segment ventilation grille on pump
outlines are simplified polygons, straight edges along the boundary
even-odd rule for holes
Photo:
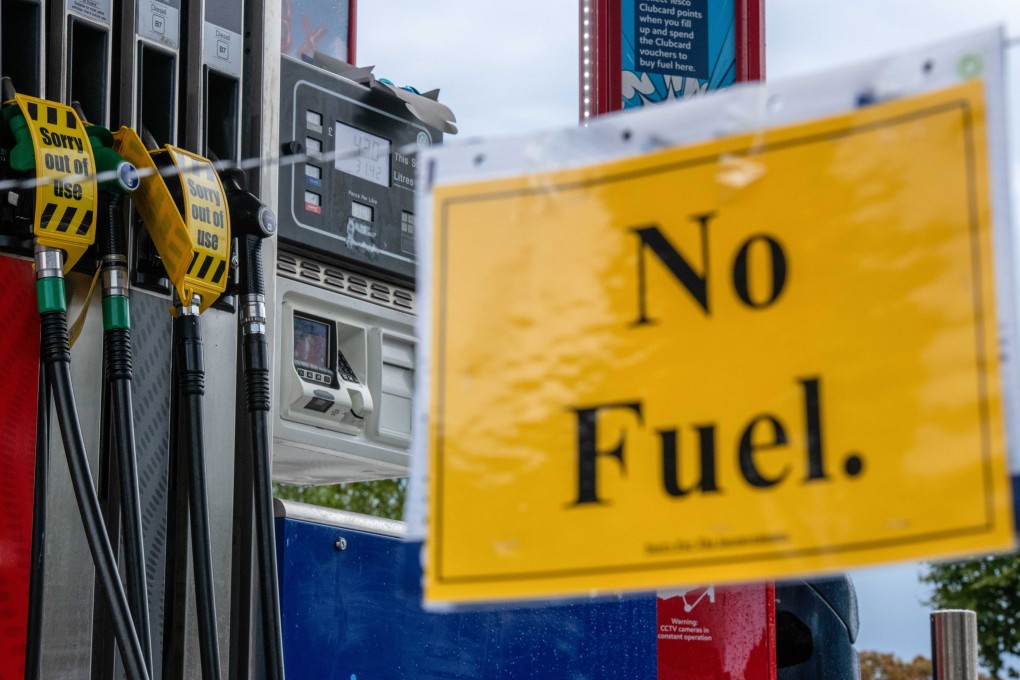
[[[277,261],[277,271],[279,275],[291,279],[313,284],[325,289],[365,300],[401,311],[411,313],[415,313],[415,299],[412,291],[359,274],[352,273],[334,266],[326,266],[301,256],[280,252]]]

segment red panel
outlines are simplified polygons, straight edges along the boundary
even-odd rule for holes
[[[348,29],[348,63],[356,66],[356,49],[357,27],[357,0],[350,0],[350,5]]]
[[[619,110],[622,106],[622,83],[620,74],[622,70],[621,35],[622,6],[620,0],[592,0],[592,6],[595,11],[593,36],[594,40],[593,49],[594,67],[593,71],[596,102],[595,115],[603,115],[612,111]]]
[[[765,33],[764,0],[735,0],[736,43],[737,81],[756,81],[765,79]]]
[[[657,603],[658,619],[658,680],[776,680],[775,643],[775,598],[773,584],[755,584],[751,585],[699,588],[658,593]]]
[[[0,360],[4,368],[0,376],[0,513],[0,650],[0,678],[22,678],[24,674],[32,532],[33,496],[39,360],[39,319],[36,310],[34,276],[31,263],[0,256],[0,307],[4,316],[0,329]]]
[[[584,113],[586,109],[584,102],[585,69],[583,47],[585,31],[585,14],[583,10],[583,0],[578,0],[578,41],[579,45],[578,66],[578,117],[580,122],[584,123]]]
[[[588,0],[593,14],[587,15],[583,12],[585,0],[579,0],[579,120],[584,123],[586,110],[596,116],[620,109],[622,101],[620,26],[622,10],[620,0]],[[587,31],[591,36],[589,52],[585,53],[584,37]],[[592,59],[590,70],[583,64],[586,57]],[[590,32],[586,30],[585,19],[591,21]],[[591,74],[591,81],[586,81],[585,74],[589,70]],[[585,103],[586,96],[593,99],[591,106]],[[584,85],[589,84],[592,90],[585,92]]]

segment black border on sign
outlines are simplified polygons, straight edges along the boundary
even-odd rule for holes
[[[983,524],[871,541],[709,558],[686,559],[628,565],[612,565],[526,572],[452,576],[443,574],[443,502],[436,502],[435,536],[430,538],[436,541],[436,579],[439,584],[449,584],[520,581],[613,573],[635,573],[674,568],[756,562],[781,558],[830,554],[928,542],[934,540],[987,533],[995,529],[994,501],[991,464],[991,425],[989,419],[985,325],[986,312],[983,308],[980,235],[976,180],[975,143],[973,137],[973,113],[968,99],[947,102],[862,125],[765,144],[750,144],[736,151],[763,155],[771,151],[844,138],[955,111],[959,111],[964,129],[964,157],[967,175],[968,229],[971,248],[972,283],[977,354],[979,419],[981,426],[985,520]],[[537,187],[499,191],[447,199],[441,203],[439,259],[440,270],[436,296],[438,317],[436,357],[438,366],[436,415],[437,422],[434,446],[437,457],[436,493],[438,499],[443,499],[446,328],[447,302],[447,261],[449,241],[449,208],[453,205],[548,193],[548,184]],[[554,185],[559,190],[575,190],[718,162],[718,154],[591,179]]]

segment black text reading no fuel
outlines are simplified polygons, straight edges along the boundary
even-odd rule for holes
[[[678,250],[660,225],[650,224],[629,229],[638,241],[634,266],[637,295],[637,317],[627,325],[632,333],[654,332],[656,321],[648,313],[650,292],[647,283],[648,252],[679,285],[674,290],[689,297],[696,312],[711,320],[710,229],[716,213],[693,214],[687,224],[694,224],[700,238],[701,266],[697,266]],[[745,313],[762,314],[780,303],[788,284],[789,259],[779,237],[760,231],[745,236],[734,250],[727,278]],[[606,412],[629,412],[642,429],[647,408],[642,399],[624,399],[569,409],[576,415],[577,492],[572,506],[610,502],[598,494],[597,475],[599,458],[615,458],[621,470],[626,471],[626,444],[639,438],[637,434],[624,429],[613,449],[598,450],[599,415]],[[667,496],[680,499],[696,493],[720,493],[724,491],[717,475],[718,461],[718,424],[708,422],[691,425],[697,441],[700,475],[696,481],[680,479],[681,433],[684,428],[678,425],[655,428],[657,455],[661,462],[661,489]],[[789,461],[764,465],[759,457],[766,452],[789,446],[788,428],[779,415],[766,412],[752,416],[740,429],[735,445],[735,466],[740,478],[752,489],[767,490],[788,481],[794,469]],[[831,480],[825,461],[821,376],[794,377],[801,391],[805,448],[802,484]],[[751,290],[752,251],[756,249],[767,255],[767,285],[761,290]],[[857,477],[864,472],[864,459],[854,451],[844,457],[843,468],[848,477]],[[698,385],[677,385],[677,389],[697,390]],[[654,293],[662,296],[665,292],[660,286]]]

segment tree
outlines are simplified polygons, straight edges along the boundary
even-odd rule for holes
[[[402,519],[408,479],[395,479],[321,486],[293,486],[282,484],[274,484],[274,496],[281,499],[298,501],[311,504],[391,519]]]
[[[861,675],[861,680],[930,680],[933,672],[931,661],[923,656],[917,656],[909,663],[901,660],[892,654],[873,651],[862,651],[859,655]],[[980,674],[978,680],[990,680],[987,675]]]
[[[982,665],[990,671],[993,678],[1001,678],[1004,670],[1009,678],[1020,678],[1020,666],[1006,657],[1020,655],[1020,557],[988,557],[966,561],[930,565],[928,573],[922,577],[922,581],[932,585],[934,592],[928,604],[938,609],[967,609],[975,611],[977,615],[979,653]]]
[[[931,661],[921,656],[917,656],[914,660],[908,663],[889,653],[884,653],[873,651],[862,651],[859,655],[861,674],[861,680],[930,680],[932,673]]]

